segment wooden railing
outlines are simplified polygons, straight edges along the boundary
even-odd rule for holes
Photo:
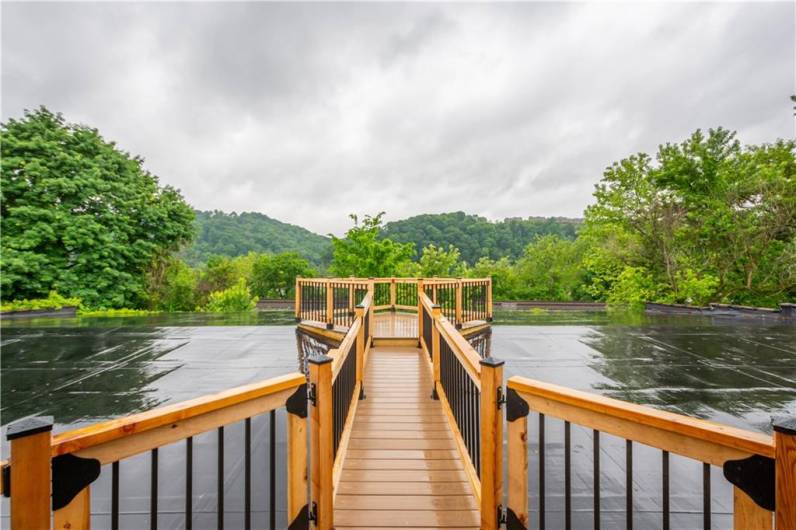
[[[334,495],[340,476],[356,409],[357,402],[365,397],[363,376],[365,363],[372,343],[373,297],[371,290],[355,308],[355,317],[340,345],[324,356],[316,356],[309,359],[309,375],[311,411],[310,416],[311,429],[310,450],[311,472],[311,494],[314,504],[315,523],[317,528],[329,530],[333,527],[334,507]]]
[[[354,305],[367,293],[372,293],[372,304],[375,311],[393,310],[415,312],[418,307],[418,295],[422,290],[435,303],[439,305],[445,317],[458,328],[469,322],[492,320],[491,278],[482,279],[414,278],[394,278],[345,278],[313,279],[297,278],[296,283],[295,313],[297,320],[325,323],[328,328],[339,326],[347,327],[351,325]]]
[[[169,444],[184,441],[186,466],[183,477],[169,476],[170,481],[184,480],[186,496],[184,515],[186,528],[191,528],[193,515],[193,436],[216,430],[218,443],[217,464],[217,527],[224,527],[224,427],[243,421],[245,459],[244,526],[250,529],[252,509],[251,480],[251,421],[256,416],[268,414],[270,435],[269,468],[271,487],[269,500],[270,528],[276,528],[275,457],[276,410],[285,407],[287,411],[287,514],[289,523],[308,519],[306,430],[307,390],[305,376],[301,373],[294,373],[219,393],[62,433],[52,436],[53,418],[29,418],[10,425],[6,430],[10,444],[10,459],[4,471],[6,494],[10,493],[10,523],[13,530],[40,530],[49,528],[52,520],[56,529],[82,530],[91,528],[90,484],[99,476],[102,466],[110,466],[112,474],[110,528],[119,529],[120,503],[119,492],[125,459],[146,452],[151,454],[150,528],[158,528],[158,449]]]
[[[625,439],[626,451],[626,528],[633,528],[634,511],[632,480],[633,443],[640,443],[661,450],[662,516],[661,526],[670,529],[669,474],[669,454],[676,454],[702,462],[703,499],[703,527],[711,529],[711,490],[710,465],[722,468],[726,478],[734,484],[734,529],[772,529],[775,521],[777,530],[796,530],[796,422],[776,424],[773,437],[542,382],[515,376],[508,380],[507,412],[508,430],[508,497],[507,524],[509,528],[528,529],[528,415],[531,410],[538,414],[539,428],[538,456],[539,528],[545,527],[545,426],[547,416],[564,421],[564,506],[565,528],[572,528],[571,425],[578,425],[592,430],[594,471],[593,498],[594,528],[600,528],[600,434],[605,433]]]
[[[492,358],[482,359],[443,314],[439,305],[434,304],[427,294],[429,288],[425,286],[419,297],[420,346],[431,359],[434,384],[431,395],[442,402],[467,474],[481,508],[481,530],[491,530],[499,526],[496,515],[502,500],[502,419],[500,412],[500,405],[502,393],[503,362]]]

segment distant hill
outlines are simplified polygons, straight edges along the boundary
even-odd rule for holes
[[[461,212],[438,214],[425,214],[385,224],[383,236],[401,242],[410,242],[414,244],[419,255],[423,247],[430,243],[441,246],[453,245],[459,249],[464,260],[471,265],[484,255],[496,260],[504,256],[516,258],[522,255],[524,248],[538,235],[555,234],[565,238],[574,239],[582,219],[551,217],[507,218],[502,221],[493,222],[476,215],[469,215]]]
[[[204,263],[210,255],[240,256],[252,251],[274,253],[289,251],[295,251],[316,265],[328,263],[331,258],[331,244],[328,238],[314,233],[302,227],[281,222],[262,214],[253,212],[233,213],[228,214],[220,211],[196,211],[196,238],[193,244],[183,252],[184,259],[193,265]]]

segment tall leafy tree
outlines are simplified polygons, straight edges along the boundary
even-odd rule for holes
[[[379,238],[382,227],[382,219],[384,211],[374,216],[365,215],[360,223],[358,216],[354,214],[350,215],[355,225],[348,230],[344,239],[332,236],[333,256],[330,272],[336,276],[381,277],[396,275],[414,255],[414,249],[412,243],[397,243],[387,238]]]
[[[11,119],[0,128],[2,192],[2,292],[6,299],[43,297],[51,290],[80,298],[89,306],[120,307],[142,305],[146,298],[146,272],[155,261],[163,258],[191,239],[193,212],[176,188],[159,185],[157,178],[144,169],[142,159],[128,154],[87,126],[67,123],[62,116],[42,107],[34,111],[26,111],[22,119]]]

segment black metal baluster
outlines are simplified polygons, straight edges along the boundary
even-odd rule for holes
[[[564,421],[564,439],[565,445],[564,466],[565,498],[565,530],[571,530],[571,425],[569,421]]]
[[[224,426],[218,428],[218,457],[217,462],[218,466],[217,497],[217,524],[218,530],[223,530],[224,526]]]
[[[269,416],[269,515],[270,529],[275,530],[276,526],[276,511],[275,507],[276,503],[276,427],[276,414],[275,410],[271,410]]]
[[[632,440],[626,440],[626,524],[627,530],[633,530],[633,486],[632,479],[633,459]]]
[[[539,526],[540,530],[544,530],[545,526],[546,511],[545,504],[546,499],[545,484],[545,415],[540,413],[539,416]]]
[[[593,494],[594,505],[593,509],[594,513],[594,530],[600,530],[600,446],[600,433],[595,429],[593,432],[594,472],[593,485],[594,496]]]
[[[151,451],[151,480],[150,503],[150,526],[151,530],[157,530],[158,510],[158,449],[156,448]]]
[[[186,440],[186,486],[185,509],[185,526],[186,530],[192,530],[192,479],[193,467],[192,463],[193,459],[193,438],[189,436]]]
[[[670,501],[669,488],[670,484],[669,477],[669,451],[662,451],[662,497],[663,505],[662,522],[663,530],[670,530]]]
[[[244,526],[246,530],[250,530],[251,526],[251,418],[245,418],[245,459],[244,482],[245,486],[244,499]]]
[[[711,492],[710,469],[710,465],[707,463],[703,463],[703,528],[706,530],[710,530],[711,526]]]
[[[111,526],[112,530],[119,530],[119,475],[120,469],[118,461],[112,463],[112,484],[111,507]]]

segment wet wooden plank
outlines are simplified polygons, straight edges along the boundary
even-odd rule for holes
[[[458,527],[478,525],[480,515],[478,510],[441,511],[436,510],[339,510],[335,512],[335,527],[341,527],[366,525],[371,528],[386,527],[407,527],[426,526],[434,528]]]
[[[477,510],[478,506],[472,496],[466,495],[437,496],[431,495],[393,495],[371,496],[339,495],[336,500],[336,508],[343,510],[435,510],[439,511],[454,510]]]

